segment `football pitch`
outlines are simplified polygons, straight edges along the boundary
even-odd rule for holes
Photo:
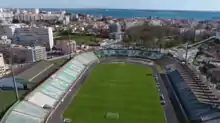
[[[85,83],[82,86],[64,114],[64,118],[71,118],[73,123],[165,123],[162,106],[161,106],[155,81],[153,76],[146,75],[152,73],[151,68],[148,68],[141,65],[131,64],[127,64],[120,63],[116,64],[100,64],[95,66],[92,71]]]

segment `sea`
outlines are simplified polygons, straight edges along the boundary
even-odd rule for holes
[[[141,10],[123,9],[63,9],[65,8],[59,9],[43,8],[39,10],[50,11],[58,11],[65,10],[69,13],[87,14],[99,16],[111,16],[117,18],[124,18],[143,17],[156,17],[164,19],[178,19],[197,20],[220,20],[220,11],[185,11],[159,10]]]

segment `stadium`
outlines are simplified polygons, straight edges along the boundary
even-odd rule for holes
[[[69,122],[78,123],[108,123],[112,122],[131,123],[144,123],[148,122],[155,123],[163,123],[167,122],[171,123],[166,117],[166,113],[160,103],[159,93],[156,85],[156,81],[153,75],[159,75],[153,61],[162,63],[166,71],[166,72],[160,75],[169,92],[169,97],[180,117],[184,123],[218,123],[220,118],[220,113],[218,107],[218,101],[210,91],[199,83],[199,78],[195,77],[193,72],[188,67],[177,60],[166,56],[159,52],[153,52],[137,49],[103,49],[98,51],[81,53],[73,58],[47,79],[40,85],[30,93],[22,100],[15,103],[6,113],[0,123],[44,123],[42,122],[55,123]],[[170,62],[166,62],[167,57]],[[192,87],[196,85],[196,89]],[[172,66],[167,64],[172,63]]]

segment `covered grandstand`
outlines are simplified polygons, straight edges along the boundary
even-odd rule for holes
[[[220,109],[218,108],[219,104],[219,101],[209,88],[204,84],[199,79],[185,64],[175,64],[171,66],[170,65],[165,67],[167,72],[167,77],[169,81],[169,85],[173,92],[170,93],[175,93],[175,97],[170,97],[173,99],[175,99],[176,105],[180,105],[179,106],[180,111],[181,109],[182,115],[186,120],[187,121],[191,123],[219,123],[220,121]]]
[[[24,100],[16,103],[10,108],[3,118],[1,122],[4,123],[40,123],[44,122],[49,113],[61,99],[66,92],[75,82],[78,76],[86,69],[87,65],[88,65],[98,60],[98,59],[94,53],[90,52],[86,53],[84,53],[75,57],[67,63],[59,70],[46,80],[32,92],[28,95],[26,96]]]
[[[159,52],[150,52],[142,50],[136,49],[103,49],[105,50],[100,50],[94,53],[100,58],[102,57],[115,56],[123,56],[128,57],[143,58],[150,59],[154,60],[159,59],[164,55]]]

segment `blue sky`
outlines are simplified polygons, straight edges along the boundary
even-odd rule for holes
[[[220,11],[220,0],[0,0],[0,7],[11,7],[36,8],[113,8],[132,9],[152,9],[173,10],[203,10]]]

